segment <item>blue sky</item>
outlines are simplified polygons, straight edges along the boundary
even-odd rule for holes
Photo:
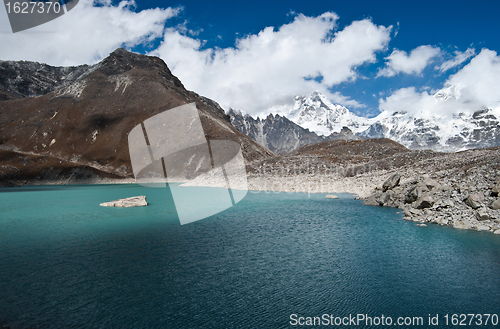
[[[483,81],[489,81],[487,86],[490,93],[495,93],[500,45],[498,17],[500,2],[496,1],[328,1],[256,1],[246,2],[224,1],[137,1],[81,0],[78,6],[64,17],[24,33],[9,34],[4,27],[0,37],[0,59],[35,60],[57,65],[96,63],[116,47],[123,46],[137,52],[160,56],[188,88],[218,101],[226,110],[231,107],[256,115],[266,113],[292,103],[294,94],[307,94],[315,90],[323,91],[335,103],[346,105],[353,112],[366,116],[373,116],[385,110],[395,110],[407,103],[425,104],[428,96],[443,88],[450,88],[452,80],[458,91],[456,99],[470,95],[456,106],[462,110],[474,110],[471,106],[498,107],[500,101],[487,96],[471,101],[470,94]],[[470,76],[482,77],[474,86],[470,85]]]

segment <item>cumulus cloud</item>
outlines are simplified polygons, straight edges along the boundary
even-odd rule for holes
[[[26,60],[42,62],[54,65],[74,65],[86,63],[94,63],[105,57],[115,49],[121,46],[130,47],[149,42],[162,36],[166,20],[178,14],[178,9],[150,9],[139,12],[134,12],[135,2],[131,0],[124,0],[114,7],[109,0],[80,0],[75,8],[61,17],[32,29],[17,33],[0,33],[0,59],[5,60]]]
[[[256,34],[247,36],[238,40],[234,48],[217,49],[202,49],[202,41],[188,36],[172,28],[166,30],[162,44],[152,53],[164,59],[175,75],[179,77],[187,88],[218,101],[225,109],[234,108],[252,114],[256,114],[272,107],[293,102],[294,96],[311,92],[316,90],[324,93],[333,101],[356,107],[360,104],[337,93],[332,93],[328,89],[343,82],[354,81],[358,76],[355,68],[365,63],[372,63],[376,61],[376,52],[385,50],[390,39],[391,27],[377,26],[369,20],[355,21],[341,31],[336,31],[338,15],[328,12],[316,17],[297,15],[292,22],[278,28],[268,27]],[[323,79],[306,79],[319,76]]]
[[[377,74],[377,77],[383,76],[387,77],[391,77],[401,73],[418,75],[430,64],[432,59],[440,54],[442,51],[438,48],[427,45],[423,45],[414,49],[408,54],[407,52],[396,49],[385,59],[387,60],[386,67],[380,69]]]
[[[455,51],[454,53],[455,57],[451,59],[442,63],[441,65],[435,68],[443,73],[450,69],[457,67],[471,57],[475,55],[475,49],[471,48],[468,48],[465,52]]]
[[[450,76],[441,90],[430,94],[426,91],[418,92],[414,87],[399,89],[386,99],[381,99],[379,106],[380,110],[389,112],[400,111],[405,111],[416,115],[450,117],[454,114],[463,113],[470,114],[485,107],[490,108],[498,115],[500,115],[500,93],[497,92],[500,85],[500,58],[495,51],[484,49],[465,66],[455,74]]]

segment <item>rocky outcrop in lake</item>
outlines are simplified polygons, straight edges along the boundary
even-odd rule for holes
[[[117,200],[103,203],[100,204],[100,206],[109,207],[122,207],[126,208],[131,207],[138,207],[147,206],[148,204],[146,200],[146,196],[137,196],[135,197],[131,197]]]

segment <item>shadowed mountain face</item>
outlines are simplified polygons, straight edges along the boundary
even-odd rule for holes
[[[34,62],[20,61],[0,61],[0,100],[16,99],[35,96],[40,96],[48,93],[61,86],[69,84],[87,72],[90,66],[86,65],[75,67],[55,67]]]
[[[264,119],[259,118],[255,119],[249,115],[244,115],[240,113],[230,110],[228,114],[230,116],[231,122],[238,130],[272,151],[276,153],[287,153],[295,150],[305,145],[320,143],[325,141],[334,140],[359,140],[367,138],[356,136],[348,127],[343,127],[338,133],[334,132],[327,136],[320,136],[313,132],[298,125],[284,116],[270,114]]]
[[[185,89],[180,80],[173,76],[165,63],[159,58],[131,53],[123,49],[117,49],[97,65],[68,68],[54,68],[43,64],[24,62],[0,62],[0,89],[4,100],[0,101],[0,161],[1,179],[28,179],[36,177],[46,178],[49,171],[55,180],[59,174],[74,168],[86,168],[99,176],[132,177],[128,146],[128,132],[146,119],[166,110],[188,103],[196,103],[206,138],[231,140],[240,143],[246,161],[261,160],[273,154],[234,128],[220,106],[215,102]]]

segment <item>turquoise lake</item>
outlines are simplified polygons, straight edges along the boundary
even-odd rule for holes
[[[327,199],[324,194],[251,192],[237,205],[211,217],[181,226],[169,190],[142,187],[137,185],[76,185],[72,186],[43,186],[0,189],[0,326],[7,325],[11,328],[286,328],[306,327],[306,317],[365,315],[373,318],[390,317],[394,328],[398,318],[422,318],[425,323],[398,326],[402,328],[443,328],[458,327],[444,321],[447,314],[450,322],[453,314],[500,314],[500,236],[485,232],[464,231],[435,225],[424,227],[403,220],[397,209],[365,206],[351,195],[343,194],[336,200]],[[137,195],[146,195],[149,206],[137,208],[100,208],[99,203]],[[487,324],[470,325],[467,318],[467,327],[500,328],[500,323],[494,325],[494,315]],[[328,327],[387,328],[363,323]],[[438,325],[428,326],[429,317],[438,315]]]

